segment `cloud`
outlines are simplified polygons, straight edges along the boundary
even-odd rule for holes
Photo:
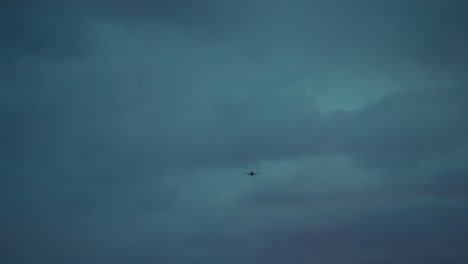
[[[429,1],[356,2],[328,1],[182,1],[97,1],[67,2],[50,0],[21,5],[10,1],[3,3],[0,32],[5,36],[0,64],[1,83],[0,110],[0,168],[3,179],[0,189],[0,208],[6,213],[0,220],[0,244],[9,251],[1,256],[4,262],[93,263],[214,262],[233,263],[283,262],[311,263],[430,263],[463,262],[466,258],[466,191],[467,110],[464,16],[462,1],[443,2]],[[259,177],[244,177],[244,171],[260,171]]]
[[[463,135],[468,128],[462,120],[466,118],[467,109],[466,105],[460,98],[464,97],[465,89],[456,87],[410,92],[406,92],[386,97],[372,106],[364,108],[353,114],[350,123],[343,123],[349,130],[344,129],[349,150],[359,155],[363,155],[367,161],[374,162],[377,167],[380,161],[384,167],[388,161],[388,168],[398,168],[398,164],[403,165],[423,160],[432,155],[443,152],[449,152],[467,143]]]
[[[189,33],[194,30],[198,34],[212,35],[215,31],[218,36],[236,24],[236,15],[242,13],[242,3],[233,4],[228,1],[220,1],[204,0],[200,1],[184,0],[170,1],[166,0],[150,1],[145,0],[129,1],[125,0],[111,1],[104,0],[94,1],[68,1],[42,0],[33,2],[21,3],[14,1],[4,1],[1,13],[0,32],[5,37],[1,48],[6,52],[2,52],[0,59],[12,61],[16,61],[20,58],[30,59],[30,56],[42,56],[59,59],[64,58],[71,58],[78,59],[82,57],[95,55],[101,47],[98,40],[99,34],[95,29],[95,25],[100,23],[119,24],[124,27],[134,25],[138,27],[143,26],[148,23],[158,23],[162,25]]]
[[[2,4],[0,24],[0,32],[3,36],[3,40],[1,46],[2,51],[0,58],[2,61],[16,62],[19,60],[31,60],[31,57],[42,56],[53,58],[77,58],[88,55],[92,52],[95,44],[92,40],[92,34],[88,31],[86,21],[81,18],[64,4],[56,5],[54,1],[42,0],[34,2],[20,3],[16,1],[4,1]]]

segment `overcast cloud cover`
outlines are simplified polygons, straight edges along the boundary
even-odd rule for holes
[[[0,3],[0,262],[5,264],[52,263],[88,264],[217,263],[416,264],[468,263],[468,35],[467,2],[462,0],[352,0],[159,0],[5,1]],[[243,174],[251,170],[261,172],[255,178]]]

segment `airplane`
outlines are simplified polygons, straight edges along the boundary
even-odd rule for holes
[[[253,176],[258,174],[260,173],[256,173],[252,171],[250,172],[244,174],[246,174],[250,176]]]

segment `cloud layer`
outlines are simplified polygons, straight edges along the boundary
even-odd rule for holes
[[[3,181],[0,190],[0,243],[2,263],[151,263],[158,262],[183,263],[461,263],[467,261],[467,190],[468,113],[467,70],[466,3],[462,1],[276,1],[143,1],[63,1],[45,0],[34,2],[3,1],[0,13],[0,73],[1,79],[0,116],[0,171]],[[256,178],[243,175],[250,169],[261,172]]]

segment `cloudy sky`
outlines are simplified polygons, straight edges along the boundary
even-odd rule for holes
[[[0,262],[7,264],[51,263],[90,264],[216,263],[321,264],[451,264],[468,263],[468,89],[468,3],[462,0],[350,0],[78,0],[7,0],[0,3]],[[252,170],[261,173],[256,178],[243,174]]]

